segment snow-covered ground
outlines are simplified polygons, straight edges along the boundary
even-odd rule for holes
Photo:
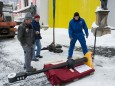
[[[21,72],[25,71],[23,68],[24,61],[24,57],[22,47],[21,47],[19,42],[17,39],[17,37],[13,38],[15,39],[6,39],[1,41],[3,42],[0,42],[2,49],[0,49],[2,53],[0,53],[0,86],[38,86],[51,86],[50,82],[48,81],[46,77],[43,73],[27,77],[25,80],[18,82],[14,84],[8,84],[7,76],[9,73],[16,72]],[[95,69],[95,73],[92,75],[81,79],[77,81],[72,82],[65,85],[66,86],[114,86],[115,84],[115,56],[111,57],[111,58],[98,55],[95,55],[94,63]],[[42,51],[41,54],[42,56],[43,54],[43,58],[39,59],[39,61],[37,62],[32,62],[32,66],[36,67],[38,69],[42,69],[44,64],[46,63],[59,61],[62,60],[66,61],[68,51],[68,47],[63,47],[63,53],[53,53],[46,50]],[[97,37],[97,44],[95,44],[99,47],[114,48],[115,48],[115,31],[112,31],[111,34],[105,35],[101,37]],[[56,32],[56,43],[59,44],[67,46],[69,46],[69,40],[68,33],[67,29],[56,29],[55,34]],[[45,47],[51,43],[53,38],[52,35],[52,29],[49,29],[45,31],[43,30],[41,30],[42,37],[41,44],[42,42],[42,47]],[[93,46],[94,42],[94,37],[90,30],[89,31],[89,35],[88,39],[86,39],[88,47],[91,46]],[[83,53],[80,51],[74,51],[73,58],[82,57],[83,57]],[[80,47],[80,45],[78,41],[76,44],[76,47]],[[101,52],[103,52],[102,50]]]

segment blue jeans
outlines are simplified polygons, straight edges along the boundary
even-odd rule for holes
[[[33,59],[35,59],[37,58],[35,57],[40,55],[41,48],[41,44],[40,39],[37,39],[36,38],[35,43],[33,54]],[[37,50],[36,48],[37,46]],[[35,51],[36,49],[36,53]]]
[[[88,51],[86,44],[86,41],[84,37],[85,36],[81,36],[79,37],[73,38],[70,42],[70,46],[68,52],[68,57],[71,58],[72,58],[73,52],[75,45],[76,41],[78,40],[80,42],[83,52],[84,56]]]

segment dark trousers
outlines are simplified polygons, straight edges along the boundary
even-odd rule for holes
[[[31,70],[32,69],[31,65],[31,61],[33,56],[33,48],[34,50],[33,46],[27,46],[29,45],[25,46],[22,46],[23,50],[24,50],[24,54],[25,58],[24,57],[25,61],[24,65],[27,71]]]

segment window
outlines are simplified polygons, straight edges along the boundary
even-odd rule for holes
[[[25,7],[28,6],[28,0],[24,0]]]

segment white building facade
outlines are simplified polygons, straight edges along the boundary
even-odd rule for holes
[[[28,6],[31,6],[31,3],[33,3],[33,5],[36,5],[36,10],[38,15],[40,15],[40,23],[42,23],[46,25],[48,25],[48,0],[18,0],[17,9],[17,10],[22,9],[23,9]],[[24,17],[25,15],[25,13],[19,13],[19,16]]]

